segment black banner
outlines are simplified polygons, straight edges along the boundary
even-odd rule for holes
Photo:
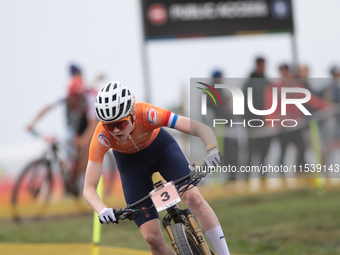
[[[198,37],[228,35],[241,34],[281,32],[293,32],[293,26],[292,7],[291,0],[235,0],[231,1],[187,0],[180,0],[176,1],[170,0],[142,0],[145,39],[160,39],[188,37]]]

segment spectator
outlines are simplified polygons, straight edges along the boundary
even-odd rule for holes
[[[340,66],[334,66],[330,69],[330,73],[332,77],[332,79],[330,83],[321,93],[322,97],[326,100],[333,103],[340,103]]]
[[[304,86],[300,84],[295,80],[290,68],[287,64],[281,64],[279,68],[281,79],[278,83],[266,86],[265,91],[265,108],[268,109],[271,107],[272,101],[272,91],[273,87],[278,87],[278,96],[277,109],[270,115],[266,117],[269,119],[278,119],[277,123],[281,122],[284,119],[292,119],[297,121],[298,123],[297,129],[287,130],[287,127],[284,131],[281,125],[278,124],[274,126],[281,132],[278,136],[280,142],[281,150],[279,165],[284,165],[284,159],[286,151],[288,144],[293,143],[297,147],[298,153],[297,161],[295,162],[297,166],[301,165],[304,166],[306,162],[305,157],[305,143],[303,137],[303,129],[301,129],[305,126],[304,119],[304,114],[296,106],[292,104],[288,104],[286,107],[286,115],[281,117],[281,95],[280,95],[282,87],[298,87],[303,88]],[[324,108],[328,106],[327,102],[323,101],[322,99],[311,93],[311,99],[305,105],[314,109],[320,109]],[[289,98],[301,98],[301,93],[289,93]],[[267,123],[271,125],[273,123]]]
[[[310,85],[309,76],[310,70],[308,66],[309,65],[304,64],[302,65],[298,65],[297,70],[296,79],[298,83],[304,86],[307,90],[316,95],[318,95],[318,94]],[[310,112],[312,113],[316,111],[313,108],[306,106],[306,109]],[[309,122],[312,118],[312,116],[305,116],[307,122]]]
[[[221,89],[216,89],[221,98],[223,102],[223,107],[219,106],[216,107],[213,100],[207,100],[207,107],[210,114],[213,114],[213,118],[228,119],[232,119],[232,111],[230,103],[232,98]],[[238,161],[238,143],[236,138],[223,137],[223,151],[221,150],[223,154],[224,159],[222,164],[228,166],[228,165],[237,167]],[[220,70],[214,70],[211,76],[212,78],[212,84],[213,88],[216,84],[223,84],[223,72]],[[229,173],[229,175],[225,176],[224,180],[230,182],[234,182],[236,179],[236,173]]]
[[[334,95],[336,94],[331,95],[332,90],[334,90],[338,91],[340,87],[340,66],[336,65],[335,65],[330,69],[330,73],[332,77],[332,80],[330,85],[323,91],[326,92],[330,92],[330,94],[328,95],[332,102],[339,103],[340,101],[340,95]]]
[[[340,66],[335,65],[330,69],[330,73],[332,77],[332,80],[331,80],[329,85],[323,90],[320,93],[323,99],[333,104],[340,104]],[[340,116],[338,113],[331,121],[333,124],[332,130],[330,130],[331,134],[334,139],[332,139],[333,143],[337,144],[340,139]]]
[[[296,77],[299,83],[302,85],[311,92],[314,93],[316,93],[315,92],[310,85],[309,79],[310,69],[307,64],[302,64],[304,65],[298,65],[297,69],[297,73]]]
[[[268,79],[265,77],[265,73],[266,61],[264,57],[257,57],[255,60],[255,67],[243,87],[243,91],[244,95],[248,95],[248,88],[252,88],[253,92],[253,96],[252,96],[254,108],[258,110],[264,110],[264,94],[264,89],[269,83]],[[255,154],[258,153],[260,157],[259,165],[264,163],[266,156],[268,152],[271,141],[271,137],[265,137],[251,138],[251,132],[252,128],[247,128],[248,136],[248,150],[247,165],[250,166],[254,159]],[[245,117],[246,121],[253,119],[259,119],[264,120],[263,116],[259,116],[254,114],[249,111],[246,100],[245,101]],[[262,188],[265,188],[265,180],[263,175],[261,179],[261,184]],[[249,178],[249,173],[246,173],[247,182]]]

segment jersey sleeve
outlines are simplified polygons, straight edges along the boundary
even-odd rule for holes
[[[98,124],[92,138],[89,150],[89,160],[96,163],[103,163],[104,157],[107,151],[111,148],[112,148],[113,141],[108,137],[110,137],[107,133],[107,132],[99,122]]]
[[[178,118],[178,115],[177,115],[172,112],[168,110],[153,106],[153,105],[147,103],[143,103],[143,111],[142,109],[143,119],[144,125],[148,126],[150,129],[154,129],[165,126],[165,127],[174,128]]]

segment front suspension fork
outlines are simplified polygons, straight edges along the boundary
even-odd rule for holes
[[[164,228],[165,228],[171,241],[171,245],[172,245],[177,255],[180,255],[176,244],[174,238],[171,227],[171,220],[172,220],[176,223],[182,223],[183,221],[184,220],[180,218],[180,215],[184,215],[186,218],[190,226],[194,231],[197,243],[198,243],[201,249],[205,255],[214,255],[214,254],[210,249],[207,244],[205,240],[202,232],[200,228],[198,227],[196,222],[190,209],[180,210],[179,209],[176,204],[176,211],[181,213],[180,214],[176,213],[173,213],[169,212],[169,217],[164,219],[162,223]]]
[[[196,222],[190,209],[185,209],[184,211],[184,215],[185,215],[189,223],[190,227],[194,230],[196,238],[197,241],[201,249],[205,255],[215,254],[213,253],[212,253],[205,240],[202,232],[200,228],[198,227]]]

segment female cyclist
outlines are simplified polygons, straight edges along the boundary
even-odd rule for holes
[[[175,140],[161,126],[173,128],[187,134],[198,136],[207,147],[208,154],[204,160],[208,166],[220,164],[221,159],[217,146],[217,142],[212,130],[208,127],[200,123],[192,121],[188,118],[179,116],[167,110],[159,108],[145,102],[136,102],[131,92],[119,82],[111,82],[100,89],[96,97],[95,108],[97,117],[100,121],[92,138],[83,194],[86,201],[99,215],[101,223],[116,222],[115,210],[106,206],[97,194],[96,190],[101,174],[102,164],[105,153],[112,148],[120,174],[126,203],[131,204],[148,194],[153,188],[152,174],[158,171],[165,180],[175,180],[189,174],[189,163]],[[214,212],[195,187],[186,192],[182,198],[184,202],[192,211],[196,217],[201,228],[219,255],[229,255],[228,248],[219,222]],[[145,214],[139,216],[135,221],[143,236],[152,254],[175,254],[166,243],[162,234],[157,211],[154,207]],[[148,207],[152,205],[151,200],[140,207]]]

